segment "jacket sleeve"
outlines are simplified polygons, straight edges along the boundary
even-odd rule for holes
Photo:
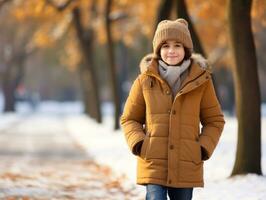
[[[135,146],[139,142],[144,140],[145,134],[143,129],[143,125],[145,122],[145,110],[146,108],[143,93],[141,86],[141,84],[139,78],[137,78],[134,82],[132,86],[128,97],[126,101],[123,113],[120,119],[120,124],[121,122],[122,129],[125,135],[125,138],[130,149],[133,154],[137,155],[139,153],[134,151],[136,149]]]
[[[210,78],[205,89],[203,92],[203,95],[201,100],[200,111],[200,119],[202,126],[201,133],[199,138],[199,142],[201,146],[202,152],[202,160],[206,160],[210,158],[218,142],[223,129],[225,123],[223,114],[220,105],[216,96],[212,80]]]

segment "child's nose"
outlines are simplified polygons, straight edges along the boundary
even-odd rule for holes
[[[174,48],[172,47],[169,48],[169,53],[173,53],[174,52]]]

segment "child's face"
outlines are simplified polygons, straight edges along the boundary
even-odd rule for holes
[[[176,42],[178,41],[172,40],[168,40],[161,46],[160,50],[160,54],[163,61],[169,65],[175,65],[179,63],[184,59],[185,53],[185,52],[183,44]]]

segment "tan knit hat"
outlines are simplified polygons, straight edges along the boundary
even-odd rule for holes
[[[178,19],[173,21],[171,20],[164,20],[159,23],[156,30],[153,40],[153,51],[156,56],[159,56],[159,51],[161,47],[162,44],[167,40],[176,40],[181,43],[192,53],[193,49],[193,45],[190,33],[188,28],[188,24],[186,20],[181,18]]]

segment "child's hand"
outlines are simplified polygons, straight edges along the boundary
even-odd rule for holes
[[[133,147],[133,154],[136,155],[140,155],[141,151],[142,143],[143,145],[143,140],[139,142]]]

